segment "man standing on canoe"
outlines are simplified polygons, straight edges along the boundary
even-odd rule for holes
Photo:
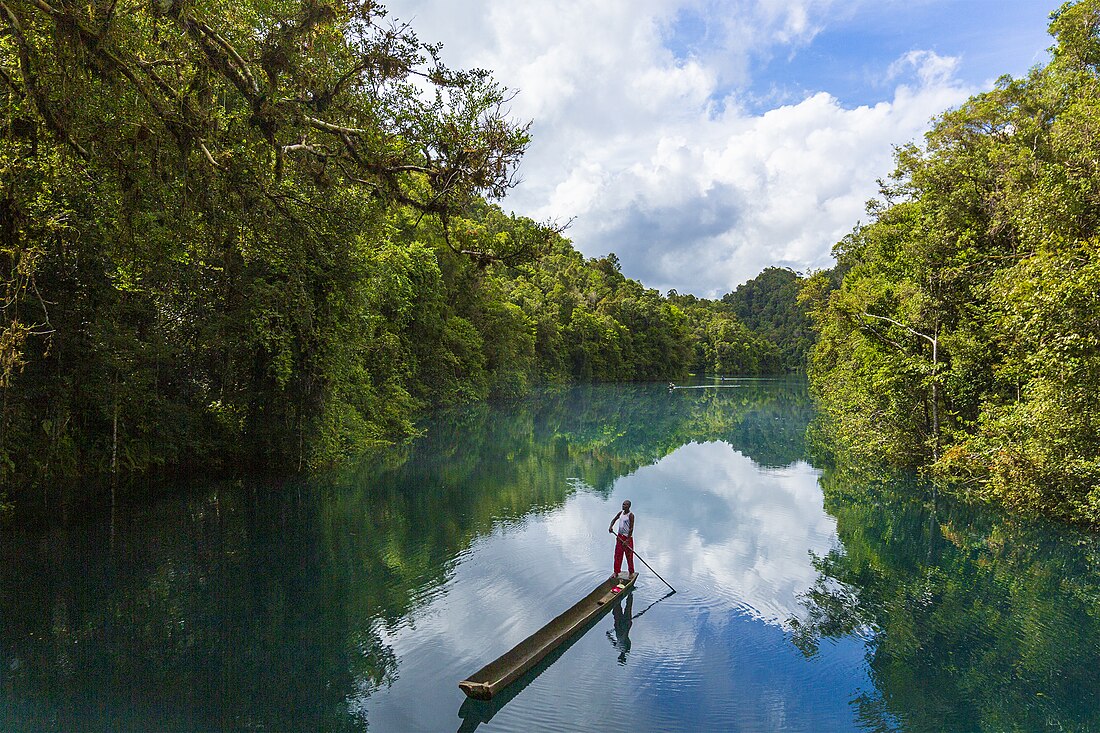
[[[614,572],[617,577],[621,571],[622,561],[625,553],[630,574],[634,574],[633,532],[636,518],[630,509],[632,503],[628,500],[623,500],[622,510],[616,514],[609,526],[609,533],[616,534],[616,544],[614,556]]]

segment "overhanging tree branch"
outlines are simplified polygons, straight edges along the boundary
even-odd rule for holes
[[[78,154],[83,159],[89,159],[88,151],[75,141],[69,131],[56,115],[46,95],[39,85],[37,73],[32,62],[30,48],[25,35],[21,18],[4,2],[0,2],[0,10],[7,21],[18,50],[21,74],[25,88],[29,91],[37,109],[49,129]],[[52,12],[52,8],[39,0],[37,4]]]
[[[933,337],[918,331],[894,319],[864,311],[860,316],[884,321],[903,329],[915,336],[925,339],[935,347],[936,345],[936,339]]]
[[[516,183],[514,168],[526,148],[528,128],[506,122],[504,105],[511,97],[483,72],[451,72],[439,65],[435,47],[423,45],[404,27],[381,30],[371,39],[373,3],[305,7],[297,19],[272,29],[264,39],[239,32],[224,19],[202,19],[192,7],[175,0],[137,7],[118,16],[114,0],[87,14],[68,3],[52,4],[47,0],[0,0],[0,14],[8,21],[19,55],[22,80],[5,77],[0,83],[31,96],[47,127],[86,160],[91,154],[65,122],[53,83],[39,82],[33,49],[16,8],[23,7],[52,24],[61,63],[75,43],[80,50],[49,73],[69,80],[73,62],[130,87],[172,137],[181,152],[197,151],[213,171],[231,171],[232,153],[217,157],[211,151],[227,144],[218,136],[229,127],[221,123],[242,111],[232,98],[243,101],[245,116],[236,118],[259,132],[274,153],[274,179],[281,179],[287,155],[300,165],[333,164],[345,182],[369,185],[377,195],[434,215],[460,211],[481,195],[497,199]],[[142,13],[167,21],[179,32],[153,46],[140,32],[123,45],[115,41],[123,31],[112,32],[110,23]],[[327,50],[325,58],[337,59],[330,76],[304,72],[313,61],[314,28],[331,24],[342,36],[356,27],[365,37]],[[404,79],[417,73],[444,91],[429,103],[401,84]],[[435,64],[422,74],[416,69],[426,55]],[[323,145],[308,138],[331,136],[333,145]],[[465,254],[478,259],[486,254],[468,248]]]

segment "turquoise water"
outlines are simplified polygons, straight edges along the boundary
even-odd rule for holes
[[[336,730],[405,731],[994,730],[1100,730],[1100,544],[1094,536],[964,506],[886,473],[815,464],[804,439],[812,408],[799,380],[727,380],[705,388],[669,390],[663,385],[581,387],[438,415],[415,445],[345,465],[320,478],[277,485],[259,481],[199,485],[186,497],[135,502],[101,514],[82,514],[60,527],[0,533],[0,730]],[[614,546],[607,525],[625,497],[635,505],[637,551],[674,587],[674,594],[640,562],[638,587],[620,606],[490,704],[466,701],[456,684],[571,605],[610,573]]]

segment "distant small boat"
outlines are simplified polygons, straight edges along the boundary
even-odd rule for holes
[[[488,700],[535,665],[548,654],[599,616],[606,612],[633,587],[638,575],[634,573],[626,577],[612,576],[598,586],[580,601],[524,640],[511,650],[458,684],[468,697],[480,700]]]

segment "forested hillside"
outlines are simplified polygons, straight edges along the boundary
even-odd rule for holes
[[[1017,508],[1042,511],[1082,522],[1100,523],[1100,159],[1100,1],[1087,0],[1065,5],[1052,16],[1053,59],[1021,79],[1001,78],[994,89],[939,117],[921,148],[911,144],[898,150],[897,169],[870,210],[872,220],[839,243],[834,250],[844,279],[834,290],[824,272],[811,279],[804,292],[821,335],[813,355],[812,378],[827,419],[827,438],[839,451],[858,456],[887,456],[902,464],[930,464],[972,495],[994,498]]]
[[[0,328],[0,486],[47,497],[60,481],[262,465],[283,470],[319,465],[374,444],[415,434],[415,419],[432,406],[522,392],[538,381],[676,379],[690,370],[769,372],[776,363],[736,319],[708,300],[679,304],[623,276],[614,255],[586,261],[554,227],[507,215],[490,202],[506,194],[528,141],[527,127],[504,114],[509,95],[484,72],[451,71],[407,26],[391,25],[376,3],[168,1],[134,6],[6,0],[0,6],[0,257],[4,295]]]
[[[724,296],[722,302],[730,305],[737,318],[769,343],[775,344],[779,349],[783,368],[789,371],[800,371],[806,368],[807,354],[814,341],[813,326],[805,307],[798,299],[804,280],[802,276],[787,268],[767,267],[760,275],[738,286],[736,290]]]

